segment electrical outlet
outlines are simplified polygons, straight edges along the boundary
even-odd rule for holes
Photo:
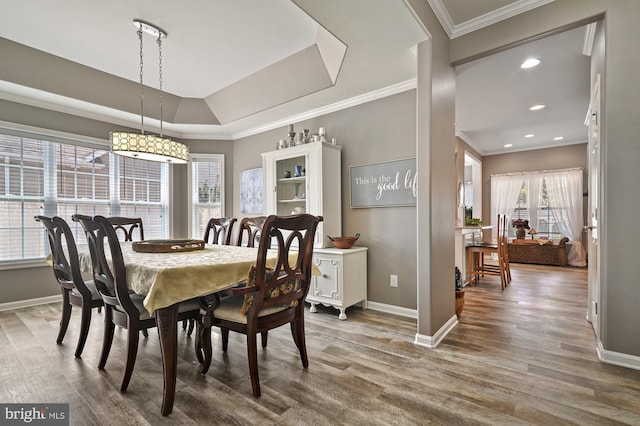
[[[391,274],[390,277],[390,286],[393,287],[398,287],[398,276],[393,274]]]

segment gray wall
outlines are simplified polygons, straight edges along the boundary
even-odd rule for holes
[[[343,235],[361,234],[357,244],[368,247],[368,297],[370,301],[412,309],[416,309],[416,252],[415,207],[396,207],[351,209],[350,202],[349,169],[353,166],[391,160],[415,157],[415,128],[416,105],[415,90],[402,93],[301,122],[292,123],[296,132],[307,127],[313,133],[317,133],[319,127],[325,127],[329,138],[336,137],[342,148],[342,213]],[[260,153],[275,149],[276,142],[286,136],[287,127],[236,140],[234,144],[233,167],[235,188],[239,187],[240,170],[263,166]],[[235,217],[240,217],[240,197],[236,190],[233,201]],[[399,288],[392,288],[389,284],[390,274],[398,274]]]
[[[437,342],[434,338],[448,322],[455,321],[453,275],[454,265],[455,187],[455,74],[449,60],[449,40],[429,6],[424,1],[409,0],[417,18],[431,34],[431,39],[419,44],[418,49],[417,100],[416,123],[418,131],[416,143],[419,181],[418,194],[417,223],[418,303],[418,326],[416,342],[433,347]]]
[[[640,356],[640,341],[637,337],[640,327],[640,287],[637,283],[640,270],[634,238],[629,238],[627,224],[635,222],[640,208],[640,198],[635,187],[640,179],[640,152],[637,140],[637,103],[640,98],[640,83],[636,77],[640,59],[636,44],[640,36],[638,21],[640,2],[633,0],[558,0],[523,14],[451,41],[452,61],[462,61],[486,54],[503,47],[569,26],[575,26],[604,17],[606,45],[602,98],[601,157],[602,199],[600,204],[601,220],[599,224],[601,255],[601,267],[599,271],[601,290],[600,320],[601,324],[601,344],[605,351]]]

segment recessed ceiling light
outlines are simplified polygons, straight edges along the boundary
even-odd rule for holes
[[[534,134],[527,134],[523,137],[528,138],[534,137]]]
[[[542,104],[536,104],[538,105],[534,105],[529,108],[531,111],[535,111],[540,110],[546,107],[546,105]]]
[[[540,62],[540,60],[535,58],[530,58],[526,60],[521,64],[521,68],[525,69],[530,68],[537,66]]]
[[[511,144],[505,144],[504,147],[507,148],[514,146]]]
[[[552,139],[556,141],[563,140],[563,136],[557,136],[559,137],[555,137]]]

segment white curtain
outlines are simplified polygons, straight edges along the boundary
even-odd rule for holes
[[[569,237],[573,242],[568,255],[569,264],[573,266],[586,266],[586,253],[581,241],[583,226],[583,173],[582,169],[573,169],[573,170],[550,172],[543,174],[546,182],[550,205],[555,206],[564,206],[564,208],[552,209],[552,213],[561,233]]]
[[[509,175],[491,176],[491,196],[492,200],[491,207],[491,224],[497,227],[497,220],[498,214],[502,214],[510,216],[517,206],[519,196],[524,180],[524,176],[520,174]]]
[[[527,208],[530,222],[530,226],[534,229],[540,229],[539,216],[539,210],[542,206],[543,191],[543,177],[527,175],[525,182],[527,194]]]
[[[581,241],[583,226],[583,169],[566,169],[562,170],[518,173],[491,176],[492,212],[492,225],[496,221],[498,214],[510,214],[517,206],[518,196],[523,183],[527,192],[527,209],[530,221],[530,225],[534,228],[540,228],[538,211],[542,208],[543,192],[543,181],[546,182],[547,193],[552,214],[560,232],[569,238],[573,243],[568,254],[569,264],[573,266],[586,266],[586,253]]]

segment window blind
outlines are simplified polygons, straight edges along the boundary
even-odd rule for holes
[[[224,217],[224,155],[195,155],[191,157],[191,218],[192,238],[202,239],[204,235],[204,230],[211,217]]]
[[[55,142],[12,134],[0,133],[0,237],[4,241],[0,248],[0,263],[43,258],[48,253],[49,247],[43,227],[33,219],[35,215],[59,216],[66,220],[73,229],[78,245],[86,244],[83,234],[79,226],[71,221],[72,214],[142,217],[146,238],[168,238],[168,165],[116,156],[94,144],[77,144]],[[113,190],[121,187],[121,191]]]

